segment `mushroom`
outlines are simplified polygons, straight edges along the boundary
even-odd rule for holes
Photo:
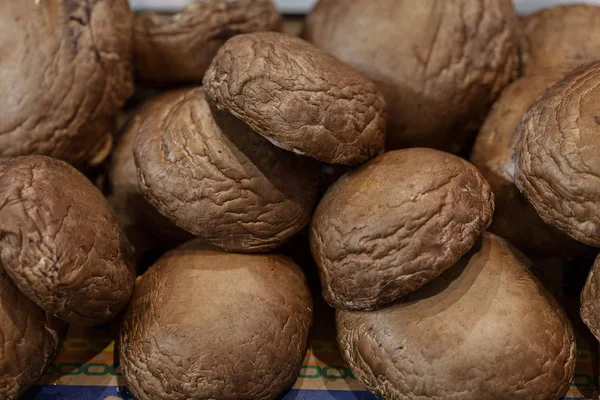
[[[215,57],[204,78],[204,85],[208,99],[220,110],[226,110],[249,125],[276,146],[329,163],[350,164],[361,163],[383,151],[384,146],[386,121],[385,102],[375,85],[355,70],[325,52],[298,38],[272,32],[262,32],[235,36],[224,44]]]
[[[519,62],[517,29],[518,20],[511,0],[453,1],[421,0],[320,0],[307,19],[305,37],[311,42],[358,69],[375,82],[384,94],[388,107],[389,121],[387,149],[407,147],[432,147],[459,153],[474,135],[492,103],[516,74]]]
[[[331,187],[319,204],[313,217],[310,240],[312,253],[319,268],[324,298],[335,308],[347,310],[362,310],[376,308],[391,302],[413,291],[435,278],[458,261],[473,246],[479,235],[491,224],[494,207],[493,192],[479,171],[466,161],[453,155],[432,149],[414,148],[385,153],[343,177]]]
[[[521,125],[515,169],[515,182],[520,191],[535,208],[540,217],[547,223],[561,230],[576,240],[591,246],[600,247],[600,216],[597,211],[600,207],[600,164],[598,156],[600,145],[598,134],[600,130],[600,114],[597,110],[600,96],[600,61],[578,67],[545,93],[528,111]]]
[[[485,232],[476,247],[457,264],[432,282],[388,308],[372,312],[337,312],[337,338],[342,354],[356,377],[368,390],[385,399],[454,399],[459,400],[510,399],[558,399],[566,394],[574,373],[576,350],[573,328],[557,303],[513,252],[505,240]]]
[[[286,257],[277,255],[246,255],[226,253],[193,241],[166,254],[137,281],[134,296],[125,316],[120,335],[120,361],[128,388],[139,400],[196,399],[274,399],[283,391],[293,385],[301,368],[307,346],[307,337],[312,321],[312,300],[306,280],[300,268]]]
[[[600,256],[598,256],[595,261],[593,266],[590,271],[582,292],[580,298],[581,303],[580,314],[583,321],[595,337],[600,341],[600,274],[599,270],[600,266]]]
[[[41,154],[63,159],[76,165],[97,164],[108,154],[106,150],[110,143],[107,121],[115,115],[133,90],[132,55],[132,25],[133,15],[126,0],[98,0],[93,2],[82,0],[55,0],[33,1],[8,0],[0,2],[0,47],[3,51],[0,61],[0,78],[3,88],[0,100],[3,116],[0,122],[0,156],[12,156]]]
[[[240,252],[260,252],[272,250],[284,242],[308,224],[316,200],[318,171],[312,160],[279,149],[251,130],[247,125],[223,112],[211,111],[202,88],[170,92],[157,98],[153,107],[140,114],[141,123],[134,147],[134,154],[140,188],[147,201],[179,227],[227,251]]]
[[[143,80],[158,83],[201,83],[205,72],[219,49],[227,39],[237,34],[260,31],[281,30],[282,21],[277,9],[271,0],[207,0],[192,2],[180,12],[172,14],[163,14],[155,12],[144,12],[136,15],[134,23],[134,47],[136,75]]]
[[[545,93],[546,89],[565,75],[569,69],[564,67],[545,70],[541,70],[517,80],[506,88],[492,108],[477,137],[470,159],[473,164],[478,167],[491,186],[494,193],[496,205],[494,219],[489,230],[504,238],[531,256],[544,257],[551,255],[566,257],[581,255],[589,249],[558,230],[543,222],[535,210],[519,192],[514,181],[515,154],[521,120],[533,103]]]
[[[130,262],[129,245],[110,207],[98,189],[78,171],[64,162],[44,156],[24,156],[5,161],[0,164],[0,227],[0,263],[19,289],[45,311],[67,322],[87,326],[106,322],[113,318],[128,302],[134,287],[134,271]]]
[[[537,70],[556,67],[564,64],[583,63],[598,60],[600,56],[600,39],[596,39],[600,34],[600,6],[588,4],[571,4],[541,10],[528,16],[522,18],[522,36],[521,51],[525,74],[535,73]]]
[[[62,328],[61,324],[31,301],[18,290],[0,266],[0,398],[4,400],[17,400],[26,389],[37,382],[54,359],[59,343],[60,332]]]

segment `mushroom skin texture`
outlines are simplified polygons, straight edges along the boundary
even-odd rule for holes
[[[154,12],[143,12],[136,15],[134,23],[134,47],[136,75],[143,80],[158,83],[200,83],[214,56],[227,39],[237,34],[261,31],[280,31],[282,26],[282,19],[272,0],[205,0],[191,3],[180,12],[173,14],[165,14]]]
[[[596,259],[587,279],[580,297],[581,303],[580,314],[583,321],[595,337],[600,341],[600,274],[599,270],[600,266],[600,256],[596,258]]]
[[[473,164],[478,167],[491,186],[494,193],[496,203],[494,218],[489,230],[505,239],[532,257],[547,257],[551,255],[569,257],[583,254],[589,249],[543,221],[538,215],[534,208],[520,193],[515,184],[514,175],[516,153],[520,123],[529,109],[545,92],[553,84],[561,79],[570,69],[564,67],[538,71],[533,74],[524,76],[507,87],[493,106],[476,139],[470,159]]]
[[[0,266],[0,398],[4,400],[17,400],[22,393],[30,386],[38,382],[45,370],[52,362],[58,348],[62,326],[57,320],[50,316],[19,291]]]
[[[147,201],[179,227],[225,250],[235,252],[266,252],[279,246],[308,224],[316,201],[318,185],[318,165],[314,161],[277,148],[240,121],[223,112],[211,110],[202,88],[171,92],[159,97],[152,109],[140,115],[141,122],[134,147],[134,154],[140,189]]]
[[[3,116],[0,122],[0,156],[14,156],[40,154],[62,159],[78,166],[91,162],[97,164],[99,156],[107,156],[106,147],[108,141],[107,120],[114,117],[133,90],[132,37],[133,15],[126,0],[55,0],[33,1],[8,0],[0,2],[0,47],[3,51],[0,61],[0,75],[3,88],[0,100]]]
[[[150,100],[134,112],[122,131],[114,150],[108,171],[111,193],[110,202],[117,214],[126,218],[133,235],[139,237],[139,229],[146,231],[156,238],[170,243],[179,244],[192,239],[192,235],[176,226],[146,201],[139,187],[137,170],[134,159],[133,150],[137,132],[142,123],[141,117],[144,109],[152,107],[155,102]],[[140,248],[145,248],[144,241],[140,241]]]
[[[112,210],[100,192],[86,177],[64,162],[44,156],[23,156],[0,163],[0,222],[0,263],[19,289],[41,308],[60,319],[73,324],[88,326],[109,322],[127,303],[132,293],[134,284],[134,272],[130,259],[131,250]]]
[[[358,164],[382,152],[384,148],[387,116],[383,97],[374,84],[354,69],[322,50],[301,39],[273,32],[263,32],[234,36],[220,48],[204,78],[204,86],[208,99],[220,110],[226,110],[249,125],[276,146],[329,163],[348,164]]]
[[[520,191],[535,208],[542,220],[569,235],[576,240],[591,246],[600,247],[600,216],[597,212],[600,208],[600,162],[598,156],[600,149],[600,114],[597,110],[600,100],[600,62],[581,65],[571,72],[562,80],[547,91],[530,109],[525,116],[520,129],[520,137],[517,147],[517,158],[515,168],[515,182]]]
[[[312,320],[312,299],[306,280],[300,268],[286,257],[277,255],[247,255],[226,253],[204,245],[196,240],[166,254],[137,281],[135,293],[124,319],[120,336],[120,361],[128,387],[139,400],[221,399],[275,399],[280,393],[294,384],[300,370],[307,348],[307,339]]]
[[[427,285],[392,306],[373,312],[337,312],[337,338],[342,354],[356,377],[368,390],[385,399],[487,400],[515,398],[537,400],[557,399],[566,394],[573,376],[576,357],[575,337],[571,325],[558,304],[513,252],[507,242],[492,234],[484,233],[478,245],[456,265]]]
[[[502,90],[516,75],[519,63],[517,30],[518,20],[511,0],[463,0],[449,1],[425,0],[320,0],[307,19],[304,35],[306,39],[356,68],[374,81],[383,93],[388,107],[389,122],[386,148],[391,149],[410,147],[432,147],[456,153],[463,149],[476,132],[492,104]]]
[[[494,198],[489,185],[475,167],[459,157],[432,149],[414,148],[385,153],[343,177],[331,187],[319,204],[313,218],[310,234],[311,251],[318,267],[325,299],[334,308],[348,310],[369,310],[385,305],[415,290],[435,278],[458,261],[473,245],[479,236],[491,223],[494,210]]]
[[[596,5],[584,4],[570,4],[544,9],[527,16],[521,18],[522,32],[521,53],[525,76],[542,69],[551,68],[566,64],[580,64],[597,60],[600,58],[600,11],[600,7]]]

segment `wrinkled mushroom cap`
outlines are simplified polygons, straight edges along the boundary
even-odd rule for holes
[[[573,4],[544,9],[522,18],[522,39],[521,46],[522,58],[526,74],[534,73],[540,69],[556,67],[565,64],[575,63],[579,64],[596,60],[600,58],[600,7],[596,5],[584,4]]]
[[[484,233],[481,242],[455,266],[423,288],[390,307],[372,312],[337,312],[338,343],[343,355],[357,378],[366,388],[383,398],[393,400],[419,398],[453,400],[530,399],[535,400],[559,399],[566,393],[573,377],[576,354],[575,340],[571,325],[556,302],[510,249],[507,242],[492,234]]]
[[[429,282],[455,263],[472,247],[480,233],[490,225],[494,209],[493,195],[490,187],[477,169],[466,161],[453,155],[430,149],[415,148],[388,152],[343,177],[331,187],[316,209],[311,226],[311,250],[319,269],[325,299],[335,308],[352,310],[371,309],[389,303]]]
[[[518,22],[511,0],[467,0],[449,1],[427,0],[321,0],[308,17],[305,36],[311,42],[358,69],[375,82],[384,94],[388,106],[389,124],[387,139],[388,149],[418,146],[438,148],[457,153],[475,132],[494,100],[515,75],[519,62],[516,33]]]
[[[600,266],[600,255],[595,261],[593,266],[589,273],[589,274],[580,298],[581,302],[581,308],[580,313],[583,321],[598,340],[600,340],[600,274],[599,270]]]
[[[194,82],[201,83],[205,72],[219,49],[230,37],[239,34],[260,31],[279,31],[283,22],[272,0],[206,0],[191,3],[180,12],[173,14],[164,14],[153,12],[144,12],[136,15],[134,25],[134,46],[136,73],[143,80],[161,83]]]
[[[121,328],[120,343],[120,359],[127,385],[139,400],[211,399],[272,399],[295,382],[305,356],[308,332],[312,321],[312,300],[305,278],[300,268],[289,259],[278,255],[245,255],[225,253],[194,241],[166,254],[137,281],[135,293]]]
[[[0,262],[20,290],[44,310],[67,322],[82,325],[93,325],[110,321],[127,303],[133,290],[134,272],[130,262],[129,245],[110,207],[102,195],[88,179],[66,163],[43,156],[24,156],[0,163],[0,204],[4,205],[0,210]]]
[[[259,252],[271,250],[284,242],[308,224],[316,199],[318,172],[311,160],[277,148],[238,120],[215,110],[213,115],[202,88],[167,93],[157,99],[152,109],[140,116],[142,123],[139,128],[134,150],[140,188],[147,201],[179,227],[223,249],[238,252]]]
[[[59,344],[59,334],[60,324],[19,291],[0,266],[0,398],[4,400],[16,400],[26,388],[38,382],[47,366],[52,362]]]
[[[600,159],[598,155],[600,147],[600,114],[597,109],[600,104],[600,63],[590,63],[577,68],[557,84],[548,90],[542,98],[529,109],[522,123],[517,151],[517,159],[515,171],[515,180],[518,188],[533,206],[545,222],[559,229],[582,243],[600,247],[600,177]]]
[[[569,70],[568,66],[545,70],[541,70],[517,80],[506,88],[491,110],[478,135],[470,158],[472,163],[479,168],[494,191],[496,208],[493,222],[489,230],[504,238],[528,254],[534,256],[546,257],[551,254],[563,256],[577,255],[587,251],[586,247],[573,240],[567,235],[543,222],[533,207],[519,192],[514,182],[515,154],[518,141],[519,128],[523,117],[536,100],[540,98],[551,85],[561,79]]]
[[[355,164],[365,161],[383,151],[386,128],[385,102],[374,84],[354,69],[325,52],[298,38],[272,32],[237,35],[225,43],[218,52],[204,78],[204,86],[208,97],[218,108],[227,110],[250,126],[278,147],[330,163]]]
[[[0,46],[3,50],[0,65],[3,87],[0,102],[3,114],[0,124],[0,156],[42,154],[60,158],[75,164],[82,164],[92,160],[97,163],[98,153],[106,149],[109,132],[106,128],[106,119],[115,115],[133,89],[132,56],[132,15],[127,0],[60,0],[26,1],[11,0],[0,2]]]

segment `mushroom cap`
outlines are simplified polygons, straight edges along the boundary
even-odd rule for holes
[[[600,256],[597,257],[591,270],[590,271],[582,292],[580,297],[581,303],[580,314],[583,321],[595,337],[600,341],[600,274],[599,270],[600,266]]]
[[[465,0],[449,1],[427,0],[320,0],[307,19],[305,37],[311,42],[358,69],[375,82],[383,93],[388,107],[389,123],[387,138],[387,149],[410,147],[432,147],[458,153],[475,133],[493,102],[515,75],[519,64],[517,28],[518,20],[511,0]]]
[[[160,83],[200,83],[214,56],[227,39],[237,34],[261,31],[277,31],[281,29],[282,21],[277,9],[271,0],[206,0],[191,3],[180,12],[173,14],[164,14],[153,12],[144,12],[136,15],[134,23],[134,47],[136,75],[143,80]]]
[[[572,326],[557,303],[513,252],[506,241],[492,234],[484,233],[478,245],[456,265],[423,288],[390,307],[372,312],[337,312],[338,343],[343,355],[357,378],[366,388],[385,399],[423,398],[441,400],[483,400],[516,398],[542,400],[561,398],[567,392],[574,373],[576,349]]]
[[[223,112],[211,111],[202,88],[170,92],[158,98],[151,110],[142,113],[134,150],[140,188],[147,201],[179,227],[225,250],[239,252],[260,252],[274,249],[307,225],[316,201],[318,169],[313,161],[279,149],[251,130],[247,125]]]
[[[343,177],[331,187],[318,206],[312,221],[310,242],[312,253],[319,268],[324,296],[328,303],[337,309],[356,310],[372,309],[391,302],[415,290],[436,277],[459,260],[473,245],[478,237],[491,223],[494,209],[494,198],[489,185],[475,167],[459,157],[432,149],[414,148],[385,153]]]
[[[284,390],[292,386],[300,370],[306,351],[308,334],[312,321],[312,300],[306,280],[300,268],[289,259],[278,255],[247,255],[226,253],[193,241],[166,254],[137,281],[135,293],[122,325],[120,339],[120,359],[127,385],[139,400],[220,399],[273,399]]]
[[[106,125],[107,119],[114,116],[133,91],[132,44],[132,25],[133,15],[126,0],[55,0],[33,1],[8,0],[0,3],[0,48],[4,49],[0,62],[0,73],[3,89],[0,99],[3,116],[0,122],[0,156],[15,156],[33,154],[42,154],[63,159],[74,164],[83,164],[95,159],[106,147],[108,133]]]
[[[520,191],[534,207],[544,221],[566,233],[576,240],[588,245],[600,247],[600,156],[600,114],[597,110],[600,97],[600,62],[583,65],[570,72],[566,77],[547,91],[542,98],[533,105],[527,113],[520,128],[520,137],[517,147],[517,159],[515,167],[515,182]]]
[[[385,138],[386,113],[384,99],[374,84],[354,69],[322,50],[301,39],[273,32],[262,32],[234,36],[222,46],[205,75],[204,84],[207,96],[217,108],[226,110],[249,125],[258,133],[266,138],[278,147],[330,163],[351,164],[361,163],[383,151]]]
[[[521,49],[523,63],[525,67],[525,74],[531,74],[541,69],[556,67],[564,64],[575,63],[579,64],[596,60],[600,58],[600,6],[588,4],[572,4],[543,9],[521,19],[522,30]]]
[[[494,193],[496,203],[494,218],[489,230],[499,235],[531,256],[547,257],[551,254],[568,257],[585,253],[588,249],[565,234],[543,222],[533,207],[519,192],[514,182],[515,154],[518,141],[519,127],[524,116],[529,109],[545,92],[553,84],[558,81],[570,70],[566,67],[558,67],[553,69],[541,70],[525,76],[514,82],[505,89],[492,108],[477,137],[470,159],[473,164],[478,167],[491,186]]]
[[[59,336],[60,324],[19,291],[0,266],[0,397],[4,400],[17,400],[22,393],[30,386],[38,382],[46,368],[53,360],[59,344]]]
[[[67,322],[80,325],[93,325],[110,321],[127,303],[132,293],[134,284],[134,271],[130,261],[130,248],[112,210],[98,189],[78,171],[64,162],[44,156],[23,156],[3,162],[0,166],[0,227],[0,262],[20,290],[44,310]]]

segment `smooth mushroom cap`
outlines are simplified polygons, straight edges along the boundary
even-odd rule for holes
[[[543,9],[521,19],[522,30],[521,51],[525,74],[531,74],[541,69],[559,66],[564,64],[575,63],[579,64],[594,61],[600,59],[600,7],[596,5],[584,4],[572,4]]]
[[[305,37],[311,42],[358,69],[375,82],[384,95],[388,106],[389,123],[386,148],[391,149],[409,147],[432,147],[454,152],[460,151],[475,133],[490,107],[501,91],[515,76],[519,64],[517,31],[518,20],[511,0],[460,0],[454,1],[420,0],[320,0],[307,19]]]
[[[600,274],[598,270],[600,267],[600,255],[595,261],[593,266],[590,271],[584,287],[580,297],[581,303],[580,315],[583,321],[595,337],[600,341]]]
[[[308,224],[316,200],[318,171],[313,161],[279,149],[251,130],[247,125],[225,113],[211,110],[202,88],[171,92],[159,97],[151,110],[140,115],[142,123],[139,128],[134,150],[140,188],[147,201],[179,227],[227,251],[240,252],[263,252],[276,248]]]
[[[331,187],[318,206],[312,221],[310,242],[313,256],[319,268],[324,296],[328,303],[337,309],[354,310],[372,309],[391,302],[415,290],[436,277],[459,260],[473,245],[479,236],[491,223],[494,210],[494,198],[489,185],[475,167],[457,156],[431,149],[416,148],[388,152],[343,177]]]
[[[455,266],[423,288],[390,307],[372,312],[337,312],[338,343],[343,356],[359,381],[369,390],[386,399],[486,400],[515,398],[536,400],[559,399],[566,393],[573,377],[576,355],[574,334],[570,323],[557,303],[511,250],[507,242],[486,232],[477,246]]]
[[[514,182],[515,154],[518,141],[519,127],[524,116],[529,109],[545,92],[552,84],[559,80],[569,71],[568,66],[546,70],[541,70],[519,79],[507,87],[493,106],[477,137],[470,159],[473,164],[478,167],[491,186],[494,193],[496,207],[493,221],[489,230],[504,238],[531,256],[547,257],[552,254],[567,257],[584,253],[588,248],[580,244],[555,228],[543,222],[533,207],[520,193]]]
[[[180,12],[173,14],[164,14],[153,12],[144,12],[136,15],[134,23],[134,46],[136,75],[143,80],[160,83],[200,83],[214,56],[227,39],[238,34],[260,31],[280,31],[282,24],[281,17],[272,0],[206,0],[191,3]]]
[[[59,344],[61,325],[56,319],[50,316],[19,291],[0,266],[0,397],[4,400],[16,400],[30,386],[38,382],[45,370],[53,361]]]
[[[42,154],[59,158],[78,165],[94,160],[97,164],[98,153],[106,148],[107,138],[106,119],[114,116],[133,91],[132,43],[132,25],[133,15],[126,0],[98,0],[93,2],[81,0],[55,0],[33,1],[8,0],[0,2],[0,47],[3,51],[0,61],[0,74],[3,88],[0,100],[3,116],[0,122],[0,156]]]
[[[383,151],[386,131],[386,115],[384,99],[373,83],[354,69],[322,50],[301,39],[272,32],[262,32],[235,36],[223,45],[214,59],[204,78],[204,85],[208,98],[217,108],[226,110],[249,125],[257,132],[279,147],[329,163],[352,164],[361,163]]]
[[[529,109],[521,126],[515,169],[515,182],[521,192],[535,208],[542,219],[547,223],[559,229],[582,243],[592,246],[600,247],[600,177],[600,135],[600,114],[597,109],[600,104],[600,63],[591,63],[578,67],[546,92],[544,96]]]
[[[24,156],[0,163],[0,204],[4,205],[0,210],[0,262],[20,290],[44,310],[67,322],[86,326],[99,324],[111,320],[127,303],[132,293],[134,284],[134,271],[130,261],[130,248],[113,212],[99,190],[84,176],[64,162],[43,156]]]
[[[119,140],[116,144],[108,170],[108,175],[110,183],[111,195],[109,201],[118,215],[122,215],[127,222],[133,237],[139,237],[139,231],[142,230],[149,233],[156,238],[166,242],[178,244],[191,239],[192,235],[176,226],[146,201],[139,187],[137,170],[134,159],[133,150],[137,132],[142,123],[142,110],[153,106],[155,102],[151,100],[134,113],[122,130]],[[144,243],[140,241],[141,248],[145,247]]]
[[[292,386],[301,368],[307,346],[307,337],[312,321],[312,300],[306,280],[300,268],[289,259],[278,255],[246,255],[226,253],[203,245],[195,241],[166,254],[137,281],[135,293],[122,325],[120,339],[120,359],[127,385],[139,400],[222,399],[273,399],[284,390]]]

